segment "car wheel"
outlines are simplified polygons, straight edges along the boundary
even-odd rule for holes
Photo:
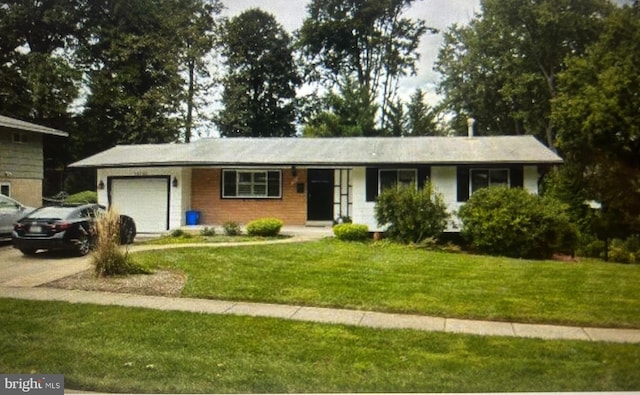
[[[137,232],[136,227],[134,222],[131,218],[126,216],[121,216],[120,237],[120,244],[132,244],[134,241]]]
[[[77,243],[77,252],[79,256],[85,256],[90,252],[92,245],[92,241],[91,237],[87,234],[83,234],[79,236]]]
[[[30,256],[35,255],[37,250],[35,249],[29,249],[23,248],[19,250],[23,253],[22,254]]]

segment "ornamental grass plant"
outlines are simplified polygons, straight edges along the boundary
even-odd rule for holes
[[[95,234],[93,250],[91,257],[94,268],[94,272],[97,277],[103,277],[119,275],[149,273],[146,270],[132,261],[126,248],[121,248],[119,243],[120,237],[120,216],[115,210],[111,209],[97,218],[95,225]]]

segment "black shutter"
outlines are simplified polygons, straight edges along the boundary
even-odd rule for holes
[[[222,171],[223,178],[222,182],[223,184],[223,197],[232,197],[236,196],[236,171],[226,170]]]
[[[366,201],[369,202],[375,201],[378,194],[378,172],[379,174],[378,168],[366,168]]]
[[[430,181],[431,173],[431,167],[429,166],[419,166],[418,169],[417,174],[418,178],[417,182],[418,184],[418,188],[421,189],[423,188],[426,180],[429,179]]]
[[[466,202],[469,198],[469,166],[457,166],[457,202]]]
[[[510,184],[511,188],[523,188],[523,166],[521,165],[510,166]]]
[[[281,171],[268,171],[268,188],[267,197],[281,197]]]

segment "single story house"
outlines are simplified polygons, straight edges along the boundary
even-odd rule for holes
[[[63,137],[68,137],[68,133],[58,130],[8,117],[0,115],[0,193],[11,197],[25,205],[36,207],[42,205],[42,195],[44,172],[43,143],[43,135],[49,135]]]
[[[241,223],[264,217],[278,217],[287,225],[311,225],[330,224],[339,217],[349,217],[356,223],[367,224],[371,230],[380,230],[374,218],[375,200],[380,191],[396,184],[423,183],[428,178],[444,197],[450,212],[455,212],[476,189],[493,185],[504,185],[523,188],[537,194],[540,179],[551,166],[562,163],[562,159],[532,136],[470,137],[352,138],[208,138],[185,144],[121,145],[74,163],[70,167],[89,167],[97,169],[98,199],[101,204],[115,207],[119,212],[133,217],[140,232],[160,232],[186,225],[187,212],[199,212],[199,223],[213,225],[233,221]],[[449,226],[448,231],[456,231],[460,225],[454,217]]]

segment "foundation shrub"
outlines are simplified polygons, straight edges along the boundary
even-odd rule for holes
[[[241,229],[239,223],[238,223],[234,221],[226,221],[222,226],[224,233],[228,236],[237,236],[242,234]]]
[[[347,241],[363,241],[369,238],[369,230],[367,225],[350,223],[341,223],[343,224],[338,224],[333,227],[333,232],[336,238],[340,240]]]
[[[410,186],[386,189],[377,197],[375,208],[375,215],[378,225],[386,227],[384,236],[396,241],[408,244],[413,243],[417,244],[428,238],[437,238],[445,229],[449,215],[446,210],[446,205],[441,194],[437,193],[431,183],[427,181],[422,189],[418,189],[415,184]]]
[[[247,224],[247,234],[252,236],[273,237],[277,236],[280,232],[283,225],[282,221],[276,218],[263,218],[252,221]]]
[[[520,258],[547,259],[557,252],[573,255],[578,241],[577,227],[570,221],[566,206],[556,199],[546,198],[531,194],[520,188],[492,187],[476,191],[459,211],[459,216],[463,223],[462,234],[472,247],[482,253]]]

